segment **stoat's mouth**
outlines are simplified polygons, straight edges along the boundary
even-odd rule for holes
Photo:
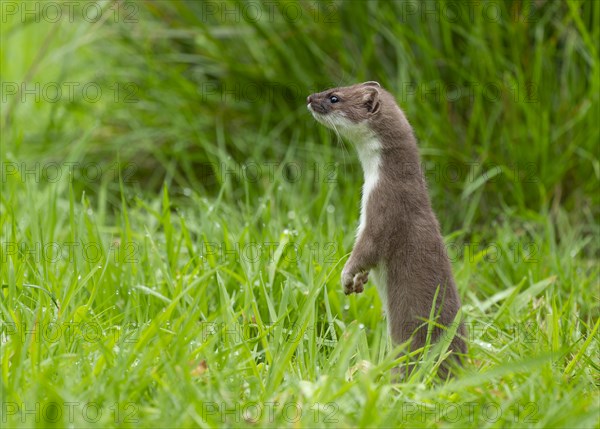
[[[310,104],[308,107],[308,108],[314,118],[314,119],[323,124],[329,126],[329,121],[327,120],[327,116],[317,112],[311,108]]]
[[[316,106],[314,103],[310,103],[306,105],[308,109],[316,120],[321,120],[327,116],[327,112],[323,110],[323,108],[317,104]]]

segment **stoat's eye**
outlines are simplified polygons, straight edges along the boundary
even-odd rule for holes
[[[331,103],[335,103],[339,102],[339,98],[335,96],[331,96],[330,95],[329,100]]]

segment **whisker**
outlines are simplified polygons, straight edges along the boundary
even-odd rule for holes
[[[343,160],[344,164],[344,168],[346,168],[347,164],[346,159],[346,155],[347,153],[349,157],[349,152],[334,122],[330,120],[330,119],[326,117],[326,121],[331,125],[331,127],[334,131],[337,137],[337,144],[341,144],[342,150]]]

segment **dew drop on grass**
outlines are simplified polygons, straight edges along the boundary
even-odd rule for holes
[[[81,280],[82,276],[80,275],[78,275],[78,280]]]
[[[359,323],[359,329],[363,330],[365,327],[365,325],[361,323],[360,325]]]
[[[343,309],[346,310],[346,311],[350,309],[350,305],[349,304],[345,304],[347,305],[344,305]]]
[[[332,205],[328,205],[327,208],[327,212],[330,213],[334,213],[335,211],[335,207]]]
[[[188,197],[192,195],[192,191],[191,189],[186,187],[186,188],[183,189],[183,194]]]
[[[294,211],[289,211],[288,214],[287,213],[289,219],[295,219],[296,215]]]

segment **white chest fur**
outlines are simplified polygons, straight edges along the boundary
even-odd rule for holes
[[[364,181],[362,189],[362,193],[360,217],[360,221],[357,233],[358,236],[364,230],[367,220],[367,204],[373,190],[376,186],[379,180],[379,173],[381,161],[380,143],[375,137],[357,144],[357,150],[364,174]]]
[[[358,154],[362,167],[364,175],[364,180],[362,192],[360,220],[357,232],[357,239],[361,235],[368,221],[368,216],[367,205],[371,194],[377,185],[380,178],[381,156],[381,143],[374,137],[356,144]],[[370,277],[372,281],[377,287],[384,311],[387,313],[387,271],[385,265],[381,264],[372,269],[370,273]]]

